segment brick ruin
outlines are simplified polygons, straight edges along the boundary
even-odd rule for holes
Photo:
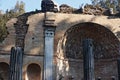
[[[68,9],[70,7],[68,6],[67,7],[69,14],[66,14],[66,12],[62,12],[54,13],[54,8],[50,9],[41,9],[44,11],[35,11],[26,13],[16,18],[10,20],[6,25],[8,29],[9,34],[1,44],[0,42],[0,79],[9,80],[119,80],[120,78],[120,59],[119,61],[120,55],[120,41],[119,43],[120,37],[120,19],[114,15],[110,16],[87,14],[81,13],[83,14],[77,14],[69,12],[69,10],[74,10],[72,9]],[[91,62],[87,62],[85,63],[84,53],[83,48],[83,40],[85,40],[86,39],[91,39],[93,40],[92,45],[93,43],[92,53],[94,57],[95,58],[89,57],[88,57]],[[90,74],[86,77],[89,77],[89,79],[85,79],[86,75],[85,72],[89,73]],[[88,63],[89,63],[86,70],[85,65]],[[23,66],[20,68],[16,67],[16,65],[19,66]],[[17,54],[13,54],[13,57],[11,53],[15,53],[18,52]],[[15,48],[11,51],[12,46],[13,47]],[[92,79],[89,75],[93,75]],[[88,54],[91,53],[88,49]],[[21,58],[19,57],[17,56],[21,56]],[[89,72],[89,71],[89,70],[93,72]],[[63,6],[66,7],[66,5]],[[91,64],[94,63],[94,65]],[[45,7],[44,5],[43,8]],[[49,8],[48,6],[46,7]]]

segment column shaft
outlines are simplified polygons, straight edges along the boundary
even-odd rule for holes
[[[54,30],[49,29],[45,29],[45,52],[44,65],[44,80],[53,80],[53,60],[54,46]]]
[[[92,39],[86,39],[84,40],[83,41],[83,49],[84,63],[84,80],[95,80],[94,75],[94,58],[93,49],[93,45],[92,41],[93,43]]]
[[[22,80],[22,70],[23,56],[23,52],[22,48],[18,47],[14,48],[11,48],[10,62],[10,73],[9,80]]]

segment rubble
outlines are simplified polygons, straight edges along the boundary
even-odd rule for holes
[[[74,9],[75,8],[71,8],[73,7],[66,5],[68,4],[63,4],[59,7],[60,9],[60,13],[73,13]]]
[[[87,5],[85,5],[83,10],[83,14],[96,15],[102,15],[104,13],[105,9],[99,6]]]

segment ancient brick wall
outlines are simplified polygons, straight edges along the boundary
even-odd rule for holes
[[[68,43],[68,46],[70,46],[71,44],[72,48],[67,49],[70,51],[68,55],[72,54],[72,57],[67,58],[68,60],[74,56],[74,52],[76,53],[78,47],[78,51],[79,52],[81,52],[81,50],[79,43],[79,41],[82,42],[76,38],[73,37],[75,37],[88,36],[84,34],[86,33],[81,34],[82,33],[76,33],[77,32],[82,29],[78,28],[74,30],[75,25],[78,24],[78,27],[80,23],[88,22],[95,23],[99,24],[105,27],[106,29],[104,34],[104,29],[103,31],[97,31],[99,34],[99,32],[103,32],[103,34],[101,34],[97,36],[94,36],[98,33],[93,33],[95,32],[94,29],[91,29],[87,31],[94,30],[87,34],[90,35],[91,35],[92,32],[94,35],[92,38],[94,37],[98,37],[99,36],[104,35],[110,31],[112,35],[114,36],[109,39],[107,38],[110,36],[106,36],[106,39],[103,38],[103,36],[97,40],[99,42],[100,39],[105,39],[101,42],[105,42],[104,44],[104,48],[107,43],[110,44],[112,44],[111,49],[108,49],[107,52],[104,53],[108,54],[105,56],[109,57],[111,55],[108,53],[113,53],[112,57],[115,54],[119,55],[119,37],[117,33],[118,33],[120,29],[119,28],[119,18],[110,19],[109,20],[107,16],[100,16],[86,15],[82,15],[68,14],[70,15],[62,14],[58,14],[60,15],[56,15],[56,22],[58,25],[56,29],[55,38],[55,53],[58,57],[58,62],[56,63],[59,63],[59,60],[63,59],[63,63],[61,62],[60,61],[61,65],[60,67],[64,68],[63,69],[63,73],[62,74],[60,69],[60,72],[58,70],[58,76],[59,78],[59,74],[61,74],[66,77],[68,78],[71,75],[75,77],[77,79],[82,79],[83,77],[83,73],[82,69],[83,67],[82,63],[70,62],[68,62],[68,65],[64,66],[64,60],[66,59],[65,57],[66,51],[65,47],[66,47]],[[109,61],[107,62],[102,61],[104,62],[96,63],[95,64],[95,78],[100,77],[102,77],[103,80],[110,80],[113,75],[117,80],[118,75],[117,74],[117,66],[116,61],[111,62]],[[64,69],[68,69],[63,67],[70,67],[68,71],[71,72],[67,75],[65,75],[63,74],[68,72],[66,71],[64,71]],[[109,41],[107,40],[112,40],[112,39],[114,40],[110,43],[108,43]],[[118,46],[116,48],[115,42],[117,42]],[[79,46],[77,47],[75,47],[75,46],[75,42],[77,46],[78,44]],[[69,34],[65,35],[67,31],[69,32],[67,33]],[[117,53],[112,52],[115,51],[116,51],[117,49]],[[113,57],[109,59],[116,58],[117,57]],[[97,50],[99,54],[99,52],[102,52]],[[72,40],[75,40],[73,43]],[[67,30],[71,28],[71,29],[71,30]],[[72,37],[68,37],[68,35],[70,36]],[[101,64],[101,66],[99,65],[97,64]],[[99,57],[102,55],[97,56]],[[101,27],[99,26],[98,26],[96,27]],[[70,27],[73,27],[73,30],[72,28]],[[108,59],[104,60],[106,61]],[[60,17],[63,16],[65,17]],[[90,27],[89,24],[88,26]],[[82,36],[77,36],[80,35]],[[116,40],[113,39],[115,38]],[[110,45],[106,46],[107,47]],[[90,37],[89,35],[88,37]],[[77,57],[79,57],[78,55]],[[97,66],[97,70],[96,68]],[[71,34],[72,33],[74,34]],[[64,37],[66,38],[63,38]],[[105,64],[102,64],[103,63]]]
[[[54,14],[53,14],[55,18],[55,23],[56,21],[57,26],[55,34],[55,52],[56,54],[56,50],[59,39],[62,38],[62,37],[69,28],[79,23],[88,22],[98,23],[99,24],[107,28],[111,31],[118,37],[119,37],[119,29],[120,31],[119,25],[120,19],[118,18],[108,19],[108,16],[99,16],[89,15],[73,14],[66,14],[56,13]],[[39,52],[40,53],[38,54],[43,53],[43,42],[44,44],[43,38],[44,40],[43,29],[44,13],[37,13],[39,14],[35,14],[28,17],[27,25],[28,24],[29,24],[28,31],[25,38],[25,50],[27,54],[37,54]],[[10,39],[14,39],[12,40],[9,41],[14,41],[13,40],[15,39],[15,31],[13,25],[13,23],[10,24],[12,25],[11,30],[8,26],[9,33],[10,33],[6,39],[5,38],[6,42],[5,41],[3,41],[4,45],[2,43],[1,46],[2,47],[5,45],[7,45],[6,47],[8,47],[9,38],[8,40],[7,38],[9,37],[10,34],[12,38],[10,38]],[[49,15],[46,17],[50,17],[53,15]],[[30,53],[30,50],[34,50],[32,51]],[[14,44],[15,44],[15,42],[11,43]],[[39,46],[40,52],[38,49]],[[13,21],[14,23],[17,21]],[[39,51],[37,52],[34,51]]]
[[[44,41],[43,28],[44,15],[42,12],[41,14],[37,14],[29,16],[28,19],[27,24],[29,24],[28,31],[25,38],[25,54],[36,55],[43,55],[44,46],[42,45],[44,45]]]
[[[59,74],[59,67],[65,67],[67,68],[63,68],[69,70],[70,77],[73,73],[74,74],[73,76],[78,79],[78,78],[81,79],[83,78],[83,67],[82,62],[74,62],[69,62],[69,58],[67,64],[66,62],[66,66],[63,66],[64,61],[65,60],[68,59],[63,55],[65,54],[64,50],[61,45],[64,43],[64,45],[66,40],[62,42],[63,39],[68,39],[64,37],[64,36],[67,30],[68,30],[72,27],[74,27],[74,25],[87,22],[94,23],[104,26],[107,30],[108,28],[108,32],[110,31],[115,35],[118,40],[120,39],[120,28],[119,23],[120,25],[120,19],[118,18],[111,18],[110,20],[108,16],[97,16],[91,15],[73,14],[69,14],[53,13],[55,14],[47,13],[49,14],[45,17],[47,18],[50,18],[54,16],[55,22],[57,25],[55,33],[54,50],[54,57],[55,55],[54,62],[55,63],[54,65],[55,71],[53,71],[57,74],[55,77]],[[25,38],[25,46],[24,48],[25,52],[24,61],[23,59],[24,67],[23,66],[24,78],[26,74],[25,73],[27,69],[27,66],[32,63],[36,63],[43,67],[41,67],[42,72],[43,71],[44,47],[44,36],[43,32],[44,32],[43,24],[45,15],[43,14],[45,13],[37,13],[28,17],[27,25],[28,23],[29,25],[28,30],[26,35]],[[117,65],[115,60],[112,62],[100,62],[95,64],[95,71],[96,77],[105,77],[110,76],[108,77],[115,76],[117,75]],[[12,27],[8,27],[9,33],[10,33],[3,43],[1,44],[0,45],[0,53],[6,52],[4,51],[8,51],[10,52],[11,47],[14,46],[15,46],[15,28],[12,26]],[[8,57],[4,57],[6,58],[2,60],[2,57],[0,57],[0,61],[3,62],[9,62]],[[60,60],[63,60],[63,61],[61,61],[61,65],[57,67],[55,67],[59,64]],[[64,69],[63,72],[67,75],[67,72]],[[105,39],[106,43],[107,41],[109,39]],[[97,72],[102,71],[104,72],[99,73]],[[11,24],[13,25],[14,22],[16,22],[16,20]],[[113,46],[114,47],[114,41],[113,43],[112,42]],[[108,80],[106,79],[104,78],[104,80]],[[114,40],[113,38],[112,40]],[[113,51],[112,49],[111,51]],[[9,56],[8,54],[7,56]],[[57,62],[58,60],[58,64]],[[105,72],[105,76],[104,74]],[[106,32],[107,34],[107,31]],[[116,44],[116,41],[115,42]],[[119,44],[119,41],[118,42]],[[109,72],[109,75],[108,74]]]
[[[16,37],[15,33],[14,22],[15,24],[17,20],[18,19],[14,18],[10,20],[6,23],[6,25],[8,32],[7,39],[6,37],[4,41],[0,43],[0,53],[5,54],[9,54],[10,52],[11,47],[15,46],[15,35]]]
[[[99,60],[95,60],[95,78],[101,77],[102,80],[111,80],[113,76],[115,79],[116,80],[118,80],[117,65],[117,61],[113,60],[107,60],[109,61],[105,60],[101,61]]]

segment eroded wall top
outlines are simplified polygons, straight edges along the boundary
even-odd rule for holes
[[[113,17],[111,18],[107,16],[96,16],[92,15],[76,14],[70,14],[54,13],[47,13],[46,18],[49,18],[47,19],[54,17],[55,21],[55,22],[57,25],[55,33],[55,41],[54,45],[55,53],[57,53],[57,49],[59,40],[63,37],[66,31],[71,27],[79,23],[88,22],[96,23],[101,25],[107,28],[113,32],[118,39],[120,39],[119,36],[120,38],[120,27],[119,22],[120,24],[120,19],[118,18],[113,18]],[[45,18],[45,14],[43,13],[38,13],[28,16],[28,19],[27,24],[29,24],[28,30],[25,38],[25,54],[36,55],[43,55],[44,51],[44,44],[43,23]],[[8,28],[10,33],[11,37],[8,36],[3,42],[0,46],[2,47],[1,49],[5,48],[3,49],[6,51],[10,51],[11,47],[15,45],[15,31],[14,27],[11,27],[11,29]],[[11,46],[7,43],[10,41],[12,41],[12,46]],[[13,21],[15,23],[16,21],[17,20]],[[6,48],[3,47],[7,46],[6,47]],[[9,23],[12,24],[14,23]],[[4,46],[3,44],[4,42]]]

